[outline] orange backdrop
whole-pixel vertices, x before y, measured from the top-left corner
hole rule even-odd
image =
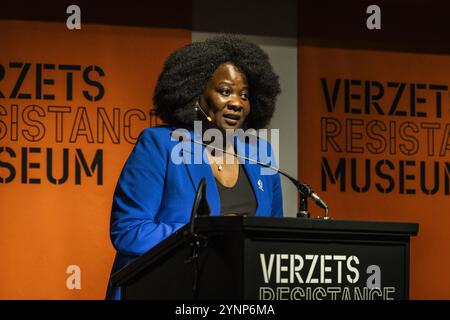
[[[63,23],[0,21],[0,38],[2,42],[0,53],[0,250],[2,257],[0,265],[0,299],[103,299],[114,256],[114,250],[109,239],[109,219],[112,196],[119,173],[140,131],[156,122],[150,113],[152,92],[164,60],[174,49],[191,42],[190,30],[119,27],[83,24],[81,30],[69,31]],[[80,289],[69,289],[66,283],[71,274],[67,274],[67,268],[72,265],[80,267]]]
[[[388,52],[299,46],[299,178],[312,184],[329,204],[331,216],[337,219],[371,220],[416,222],[420,224],[418,236],[411,239],[411,258],[410,295],[412,299],[449,299],[450,275],[450,234],[448,230],[450,223],[449,209],[450,145],[450,105],[449,92],[450,56],[439,55]],[[315,215],[322,214],[315,208],[311,208]]]

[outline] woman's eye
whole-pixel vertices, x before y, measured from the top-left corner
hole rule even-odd
[[[231,95],[229,94],[231,93],[229,89],[223,89],[225,90],[221,90],[220,93],[225,96]]]
[[[248,99],[248,93],[247,92],[243,92],[242,94],[241,92],[241,97],[246,100]]]

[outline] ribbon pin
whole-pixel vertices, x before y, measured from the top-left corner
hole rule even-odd
[[[261,182],[260,178],[257,182],[258,186],[259,189],[264,192],[262,180]]]

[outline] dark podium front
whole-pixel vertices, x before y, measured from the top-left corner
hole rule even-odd
[[[112,278],[113,285],[123,286],[123,299],[228,299],[283,300],[316,300],[325,299],[334,300],[349,299],[354,300],[409,299],[409,267],[410,237],[418,233],[418,223],[406,223],[326,220],[287,218],[248,217],[229,216],[225,217],[200,217],[195,220],[196,240],[189,236],[187,225],[118,272]],[[198,259],[188,260],[197,253]]]

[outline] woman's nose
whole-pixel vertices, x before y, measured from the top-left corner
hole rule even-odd
[[[239,97],[231,97],[227,105],[228,108],[233,110],[236,111],[240,111],[242,108],[243,110],[243,102],[241,98]]]

